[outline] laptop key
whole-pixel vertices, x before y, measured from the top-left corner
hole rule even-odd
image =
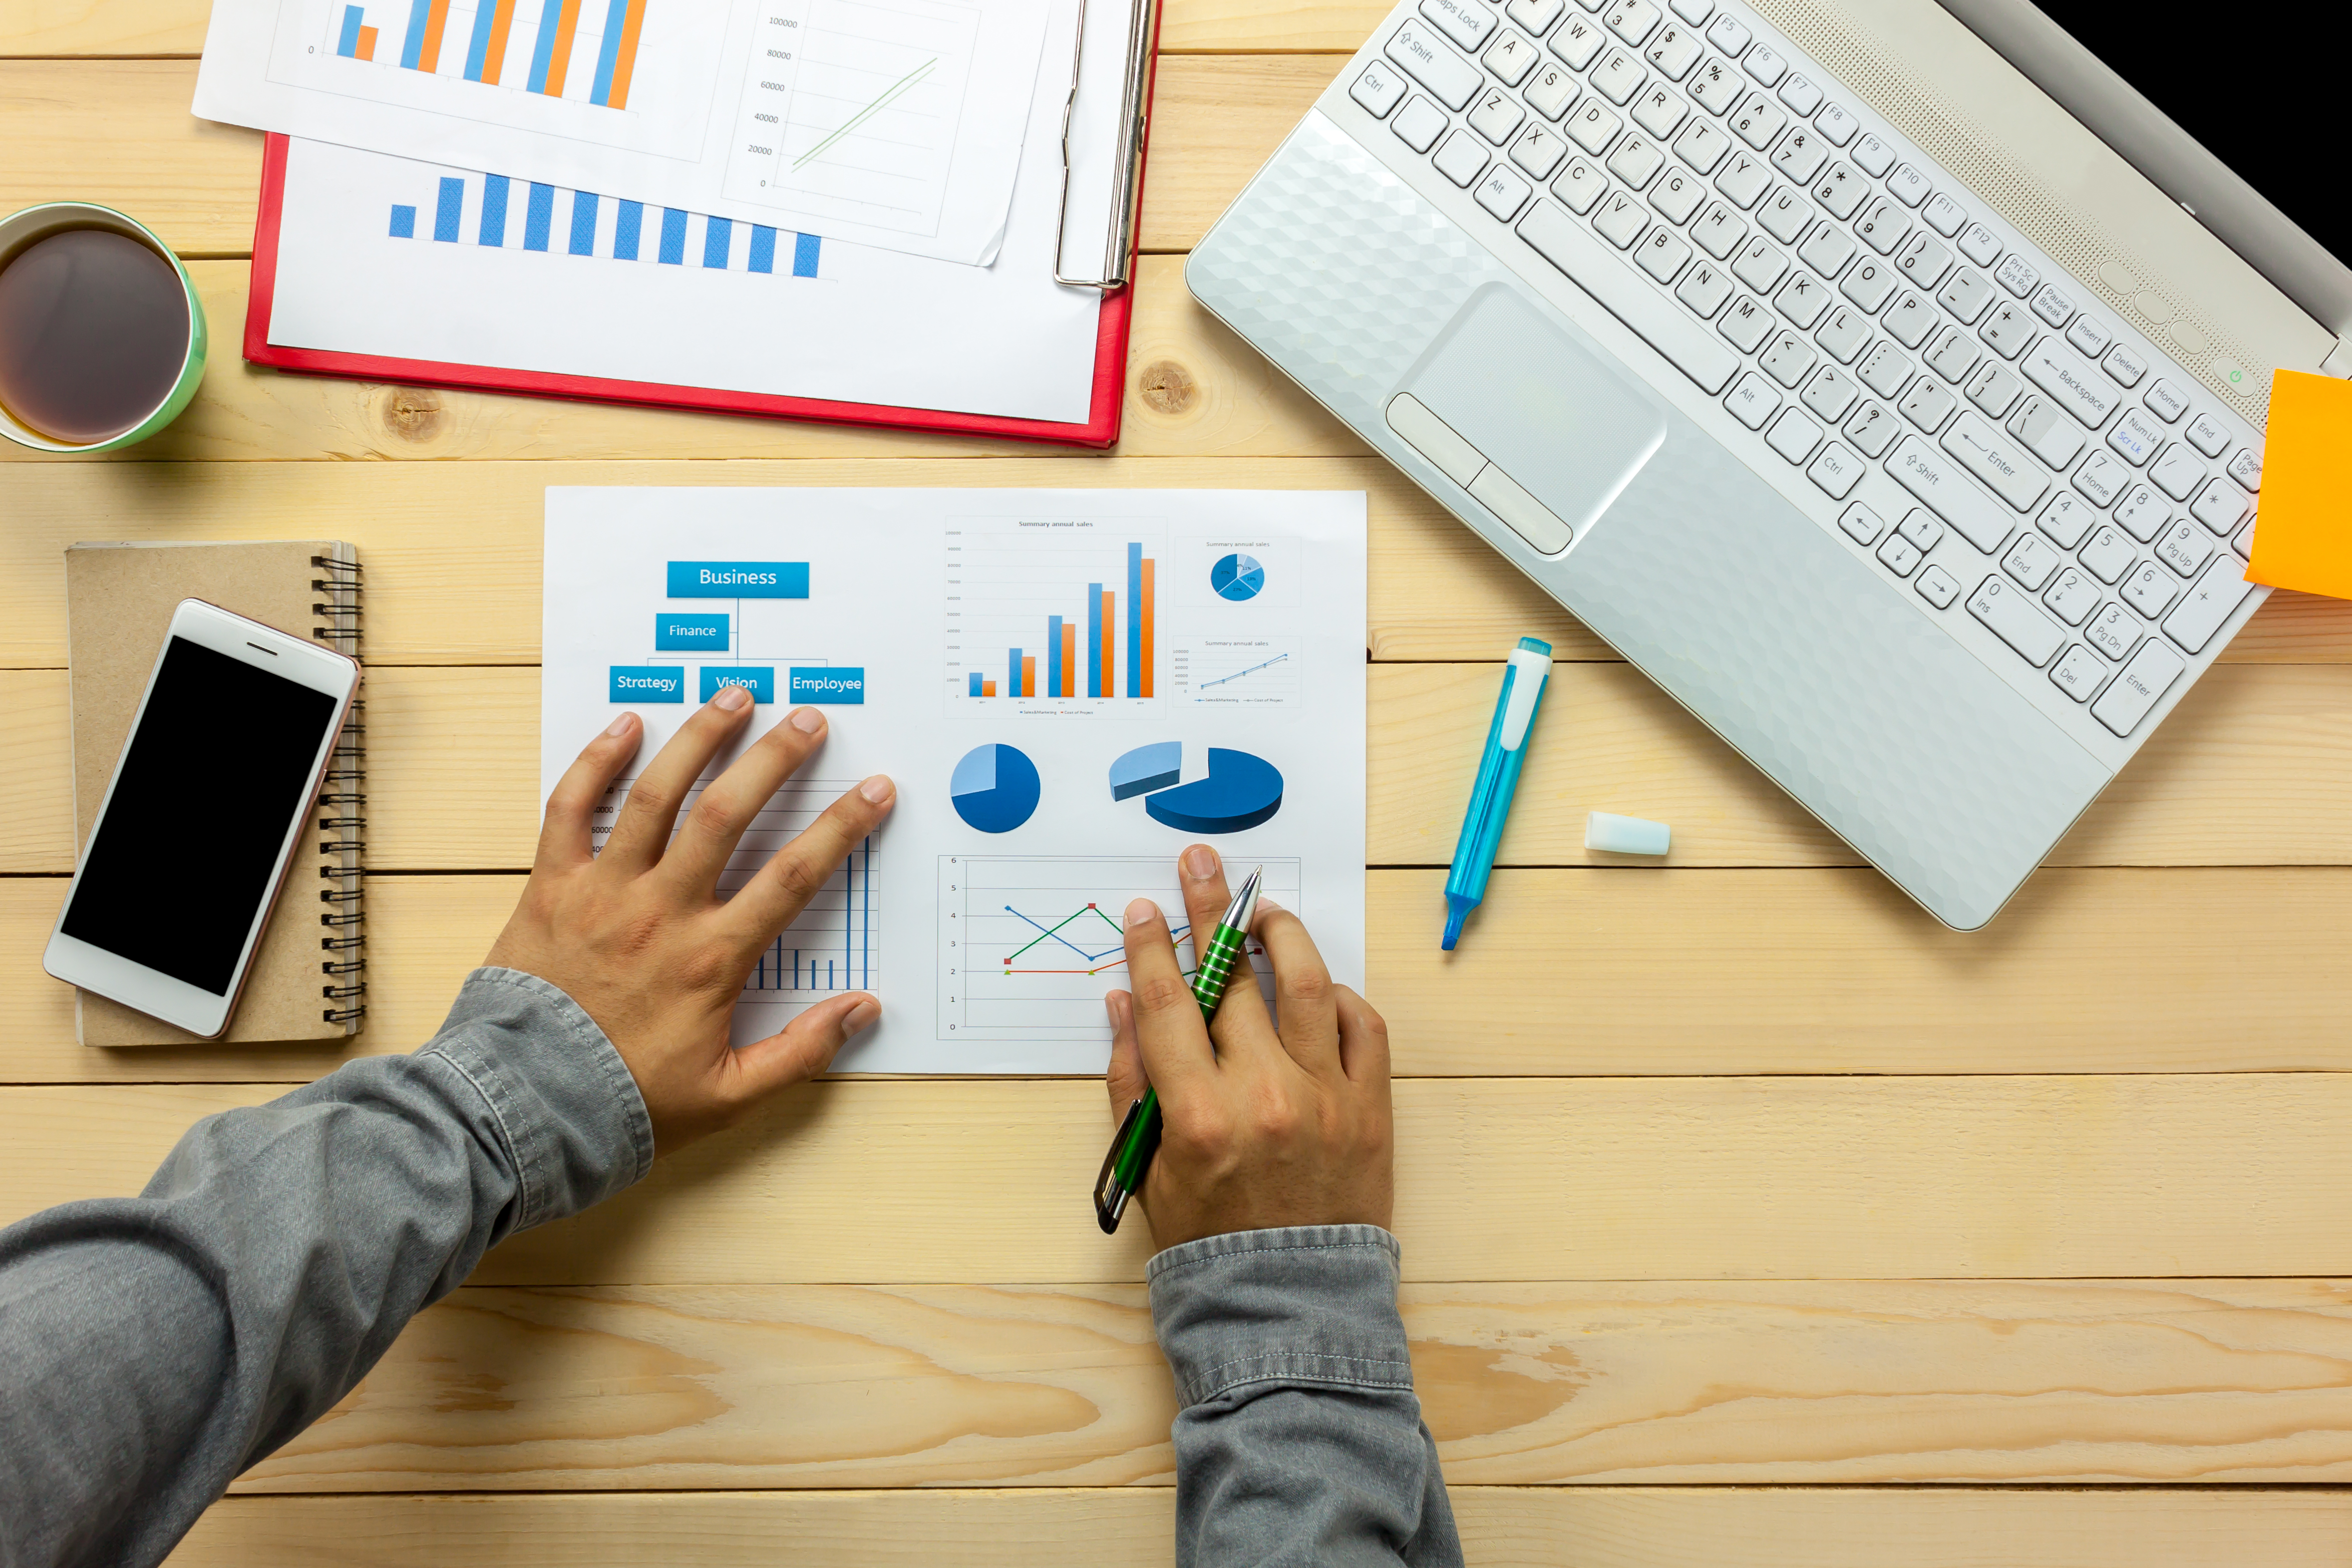
[[[1466,107],[1486,79],[1478,68],[1458,55],[1420,22],[1409,19],[1392,36],[1384,52],[1449,110],[1458,111]]]
[[[2092,715],[2118,737],[2128,737],[2185,669],[2184,662],[2159,639],[2149,638],[2091,706]]]
[[[1484,5],[1470,0],[1420,0],[1419,9],[1422,15],[1465,49],[1475,50],[1496,26],[1495,15]]]
[[[2036,669],[2045,666],[2066,640],[2065,635],[2037,609],[2030,597],[2000,575],[1988,576],[1967,601],[1968,611]]]
[[[2007,538],[2014,525],[2011,517],[1984,491],[1966,477],[1957,464],[1917,436],[1906,436],[1885,464],[1885,470],[1916,497],[1980,551],[1990,554]]]
[[[1624,262],[1563,210],[1549,202],[1538,202],[1519,225],[1517,232],[1541,256],[1711,396],[1720,394],[1740,368],[1740,358],[1628,268]]]
[[[2084,632],[2091,644],[2111,660],[2120,662],[2131,650],[2139,636],[2138,624],[2131,619],[2120,603],[2110,601],[2092,618]]]
[[[1417,152],[1427,152],[1449,124],[1446,115],[1425,97],[1416,97],[1391,123],[1393,132]]]
[[[1385,118],[1402,98],[1406,90],[1402,75],[1382,62],[1376,61],[1367,67],[1350,90],[1351,98],[1377,118]]]
[[[2174,612],[2164,622],[2162,629],[2180,647],[2192,654],[2201,652],[2221,624],[2247,596],[2253,585],[2242,578],[2243,569],[2234,554],[2223,554],[2210,567]]]
[[[1433,160],[1436,167],[1457,185],[1467,188],[1486,167],[1486,158],[1484,148],[1466,131],[1455,130],[1439,148]]]
[[[1919,595],[1938,610],[1947,609],[1958,595],[1960,584],[1940,566],[1930,564],[1920,574],[1914,585]]]

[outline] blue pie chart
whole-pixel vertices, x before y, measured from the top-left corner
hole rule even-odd
[[[1255,598],[1265,587],[1265,570],[1254,557],[1240,553],[1230,553],[1219,559],[1212,569],[1211,584],[1213,591],[1222,599],[1238,602]]]
[[[1189,833],[1214,834],[1242,831],[1270,820],[1280,810],[1284,789],[1283,775],[1273,764],[1250,753],[1211,747],[1207,752],[1209,777],[1152,792],[1144,797],[1148,815],[1166,826]]]
[[[1024,824],[1034,813],[1041,798],[1041,779],[1034,763],[1026,754],[1010,745],[988,744],[971,749],[955,765],[950,782],[950,802],[958,816],[970,826],[985,833],[1007,833]]]

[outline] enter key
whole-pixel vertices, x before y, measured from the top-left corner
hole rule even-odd
[[[1944,433],[1938,444],[2003,500],[2021,513],[2031,510],[2049,490],[2051,485],[2038,465],[2010,437],[1971,414],[1963,414]]]

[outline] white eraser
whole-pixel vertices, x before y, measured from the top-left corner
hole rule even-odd
[[[1588,850],[1635,855],[1664,856],[1670,851],[1671,827],[1662,822],[1598,811],[1589,813],[1584,843]]]

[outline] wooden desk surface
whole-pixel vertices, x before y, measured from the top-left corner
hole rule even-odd
[[[1168,0],[1124,443],[1110,455],[278,376],[238,361],[260,139],[187,116],[204,0],[0,0],[0,210],[68,195],[123,206],[193,259],[218,344],[200,400],[172,431],[118,460],[0,458],[0,1221],[74,1196],[130,1192],[194,1116],[268,1098],[342,1059],[331,1050],[86,1053],[37,956],[71,863],[61,548],[78,538],[348,537],[371,567],[373,1017],[355,1051],[405,1051],[426,1036],[513,899],[536,822],[536,601],[541,487],[551,483],[1362,486],[1371,494],[1370,925],[1375,998],[1395,1026],[1405,1302],[1423,1394],[1476,1564],[2340,1565],[2351,1513],[2352,1321],[2352,606],[2277,597],[1990,932],[1958,937],[1932,923],[1189,303],[1181,256],[1385,8],[1380,0]],[[1069,1563],[1166,1558],[1171,1395],[1144,1307],[1142,1227],[1106,1242],[1076,1207],[1107,1131],[1098,1086],[1055,1082],[826,1082],[672,1163],[619,1202],[493,1252],[473,1283],[423,1316],[341,1409],[239,1483],[174,1559],[182,1564]],[[1551,637],[1563,657],[1488,907],[1450,975],[1433,949],[1442,880],[1498,658],[1523,632]],[[1672,821],[1674,870],[1592,867],[1579,845],[1593,807]]]

